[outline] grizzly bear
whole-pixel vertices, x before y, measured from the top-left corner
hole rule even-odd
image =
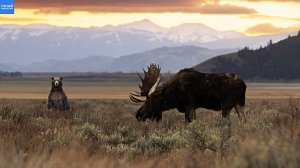
[[[63,90],[62,86],[62,82],[63,78],[61,77],[52,77],[52,87],[50,93],[48,97],[48,109],[52,111],[70,111],[70,107],[68,102],[67,97]]]

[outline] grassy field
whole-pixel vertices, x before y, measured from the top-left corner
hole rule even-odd
[[[94,167],[190,167],[216,167],[235,168],[246,167],[253,168],[300,167],[300,107],[299,94],[300,84],[248,84],[246,108],[247,120],[243,122],[239,120],[236,114],[232,111],[230,120],[222,119],[220,113],[203,109],[197,109],[197,121],[187,125],[184,121],[184,115],[179,113],[175,110],[171,110],[164,113],[162,122],[136,122],[135,113],[139,106],[127,100],[128,92],[137,89],[137,83],[131,82],[123,82],[114,83],[110,82],[65,80],[64,87],[67,94],[70,99],[70,104],[74,110],[69,113],[51,112],[46,109],[46,100],[50,87],[50,82],[46,79],[9,79],[0,81],[0,167],[6,168],[25,167],[31,168]]]

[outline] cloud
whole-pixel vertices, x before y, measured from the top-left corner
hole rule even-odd
[[[253,14],[257,12],[253,9],[248,8],[244,7],[236,6],[227,4],[223,5],[216,4],[218,5],[208,5],[202,6],[202,7],[198,9],[200,13],[205,14]]]
[[[223,5],[219,4],[219,0],[121,0],[123,1],[117,0],[71,0],[73,1],[65,0],[27,0],[25,1],[17,1],[15,6],[18,8],[32,9],[36,9],[40,13],[57,13],[62,14],[69,13],[75,11],[84,11],[96,13],[157,13],[174,12],[191,13],[214,14],[244,14],[257,13],[254,9],[238,6],[226,4]]]
[[[45,19],[35,18],[29,18],[13,17],[0,17],[0,22],[13,22],[11,23],[20,22],[38,22],[45,21]]]
[[[286,20],[295,21],[300,21],[300,18],[290,18],[278,16],[263,15],[261,14],[254,14],[250,15],[242,15],[241,18],[252,19],[272,19],[286,21]]]
[[[300,30],[300,25],[296,25],[288,27],[282,28],[284,27],[277,27],[273,25],[268,23],[263,23],[265,24],[259,24],[249,28],[246,30],[244,32],[251,35],[263,35],[280,34],[292,32],[295,32]]]
[[[71,6],[125,6],[129,7],[148,6],[146,5],[155,6],[167,5],[171,6],[188,5],[192,5],[206,3],[215,3],[219,1],[220,0],[196,0],[198,1],[190,0],[171,0],[173,1],[167,0],[121,0],[123,1],[115,0],[83,0],[85,1],[79,0],[71,0],[73,1],[67,0],[42,0],[44,1],[38,0],[27,0],[25,1],[17,1],[16,4],[20,7],[33,7],[31,6],[38,7],[43,7],[41,6],[48,7],[59,7],[64,6],[62,7]]]
[[[264,15],[256,13],[257,14],[245,15],[240,16],[241,18],[252,19],[269,19],[274,20],[285,21],[289,20],[290,21],[295,21],[299,22],[298,21],[300,22],[300,18],[289,18],[285,17],[277,16]]]
[[[300,1],[298,0],[241,0],[241,1],[256,2],[292,2],[299,3]]]

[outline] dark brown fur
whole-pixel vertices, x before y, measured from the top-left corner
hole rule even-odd
[[[70,111],[70,108],[67,97],[63,90],[62,85],[62,79],[64,78],[54,77],[52,79],[52,87],[48,97],[48,108],[49,110],[60,111]],[[57,84],[59,85],[55,85],[55,82],[59,83]]]
[[[179,112],[185,113],[185,118],[187,122],[190,122],[196,118],[195,109],[202,107],[203,108],[215,110],[222,110],[222,116],[227,118],[232,108],[235,108],[239,116],[241,111],[237,108],[245,106],[245,97],[246,85],[242,79],[236,75],[231,73],[213,73],[209,74],[201,73],[192,69],[183,69],[173,76],[171,79],[160,86],[147,98],[145,103],[140,108],[137,112],[136,116],[139,121],[148,119],[160,121],[162,117],[162,112],[170,109],[177,108]]]

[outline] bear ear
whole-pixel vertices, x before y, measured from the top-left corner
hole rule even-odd
[[[50,78],[53,80],[54,80],[54,77]]]
[[[60,77],[60,80],[63,80],[63,77]]]

